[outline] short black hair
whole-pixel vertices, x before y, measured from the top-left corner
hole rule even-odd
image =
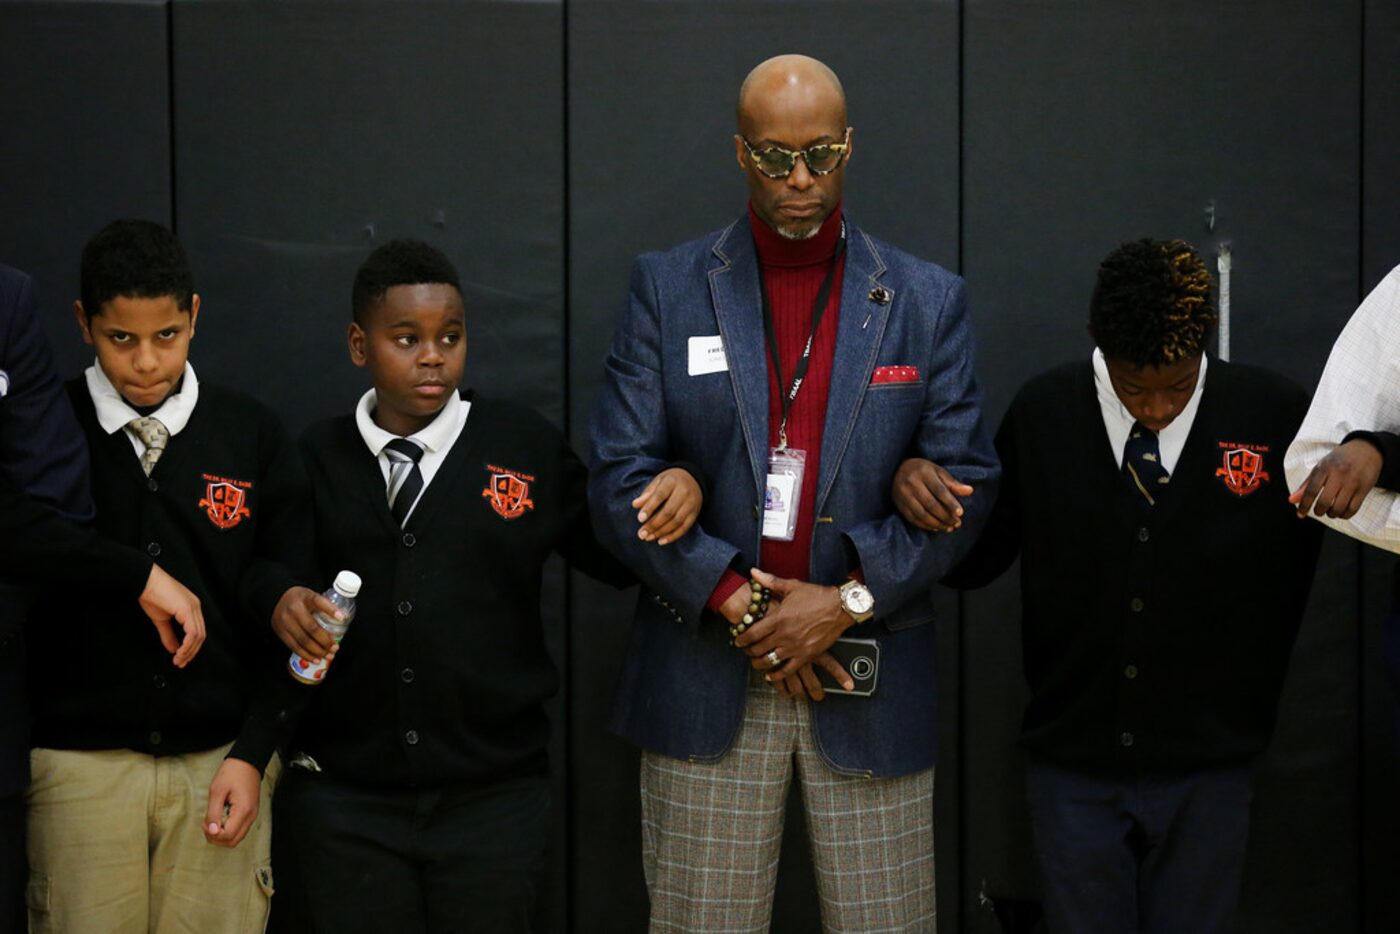
[[[426,242],[408,238],[402,238],[389,241],[373,250],[360,266],[355,277],[352,293],[352,312],[354,321],[362,325],[369,309],[383,299],[388,289],[397,285],[440,284],[450,285],[460,293],[461,288],[456,269],[444,253]]]
[[[181,311],[190,311],[192,307],[193,277],[187,254],[171,230],[155,222],[141,219],[118,219],[104,226],[83,247],[80,266],[80,297],[87,320],[100,313],[105,303],[119,297],[148,298],[173,297]]]
[[[1216,321],[1213,283],[1207,268],[1193,247],[1183,240],[1143,239],[1123,244],[1109,254],[1100,265],[1090,307],[1089,332],[1105,356],[1140,368],[1174,363],[1203,353]]]

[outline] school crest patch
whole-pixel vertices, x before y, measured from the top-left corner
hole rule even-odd
[[[482,497],[488,499],[492,508],[502,519],[511,520],[518,518],[527,511],[535,509],[530,494],[530,484],[536,480],[532,475],[497,466],[493,464],[486,464],[490,477],[487,487],[482,491]]]
[[[1222,454],[1222,464],[1215,472],[1229,491],[1240,497],[1249,496],[1270,479],[1268,472],[1263,470],[1264,456],[1270,450],[1269,446],[1229,442],[1217,442]]]
[[[197,506],[205,511],[207,518],[219,529],[230,529],[236,526],[245,518],[251,518],[251,513],[247,503],[247,491],[253,487],[252,482],[211,475],[206,473],[201,475],[206,482],[206,493]]]

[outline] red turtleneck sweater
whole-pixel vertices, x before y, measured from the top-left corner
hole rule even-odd
[[[750,204],[748,215],[763,278],[772,310],[774,331],[782,364],[784,385],[780,385],[767,344],[763,349],[769,376],[769,447],[778,446],[783,398],[789,390],[800,355],[809,335],[817,293],[829,269],[841,229],[841,208],[837,207],[814,236],[800,242],[783,238],[756,215]],[[839,320],[841,290],[845,263],[843,258],[834,278],[826,309],[813,343],[808,372],[787,416],[787,447],[807,452],[795,534],[792,541],[761,540],[760,568],[781,577],[805,581],[809,579],[811,538],[815,522],[815,499],[828,395]],[[715,612],[747,579],[728,569],[707,604]]]

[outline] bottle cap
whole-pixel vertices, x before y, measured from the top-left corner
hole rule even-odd
[[[334,581],[334,589],[345,597],[352,598],[356,597],[362,585],[361,578],[354,572],[347,570],[341,570]]]

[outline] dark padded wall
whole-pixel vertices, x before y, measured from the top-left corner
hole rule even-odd
[[[1185,237],[1211,256],[1227,241],[1234,248],[1233,359],[1276,368],[1311,386],[1337,328],[1354,305],[1357,286],[1360,8],[1358,3],[1124,4],[1103,0],[1070,4],[971,0],[964,4],[964,271],[981,314],[983,359],[997,419],[1020,381],[1055,362],[1087,356],[1092,346],[1083,329],[1098,259],[1120,241],[1148,235]],[[1356,919],[1356,582],[1354,547],[1335,540],[1327,548],[1284,698],[1278,737],[1261,767],[1244,899],[1246,930],[1335,931],[1351,929]],[[1015,586],[1003,585],[967,599],[965,745],[966,800],[965,899],[984,881],[990,894],[1022,895],[1032,891],[1019,762],[1006,743],[1018,724],[1025,688],[1006,666],[1019,653]],[[1216,204],[1216,229],[1207,231],[1202,216],[1207,202]],[[994,930],[989,918],[969,918],[969,930]]]
[[[733,156],[734,108],[739,83],[750,68],[770,55],[797,50],[830,63],[845,84],[855,136],[845,202],[852,218],[877,236],[955,269],[957,258],[957,19],[955,3],[900,2],[672,2],[573,0],[568,7],[569,46],[571,411],[575,441],[581,447],[613,325],[625,299],[631,258],[639,252],[676,245],[729,223],[743,212],[747,190]],[[575,931],[642,930],[647,902],[641,876],[637,753],[604,730],[635,592],[619,596],[584,581],[575,587],[571,711],[574,734],[573,813]],[[773,930],[810,931],[818,928],[814,887],[804,841],[790,807]],[[939,842],[942,883],[956,867],[956,833]],[[952,803],[940,775],[939,830],[954,822]],[[945,644],[944,668],[951,673],[956,649]],[[944,632],[955,636],[951,613]]]
[[[174,5],[177,222],[196,266],[205,305],[194,353],[206,375],[246,388],[278,408],[294,431],[320,418],[349,411],[368,382],[347,359],[344,340],[354,269],[374,246],[396,236],[415,236],[441,247],[458,265],[467,310],[468,350],[466,384],[493,396],[515,398],[560,422],[564,411],[564,336],[562,8],[558,3],[468,2],[312,2],[256,4],[200,0]],[[559,820],[547,908],[551,929],[563,925],[565,734],[557,701],[553,753]],[[551,649],[563,667],[563,569],[551,564],[543,597]]]
[[[1366,0],[1364,38],[1365,47],[1363,105],[1364,121],[1364,248],[1363,289],[1368,290],[1400,262],[1400,150],[1400,109],[1394,101],[1394,79],[1400,72],[1400,5],[1390,0]]]
[[[0,262],[25,270],[36,279],[41,312],[61,374],[71,376],[92,362],[92,352],[82,343],[70,312],[77,295],[79,254],[86,239],[107,221],[120,216],[140,216],[170,224],[169,96],[167,14],[159,2],[0,2],[0,134],[0,206]]]
[[[293,428],[351,405],[364,384],[345,359],[343,338],[354,269],[372,247],[396,236],[416,236],[442,247],[460,267],[469,319],[468,384],[532,405],[558,421],[563,415],[563,150],[561,8],[557,3],[467,2],[314,2],[250,4],[204,1],[175,4],[177,224],[199,268],[205,302],[200,338],[233,350],[250,335],[265,335],[254,354],[227,352],[206,364],[212,374],[245,383],[281,406]]]

